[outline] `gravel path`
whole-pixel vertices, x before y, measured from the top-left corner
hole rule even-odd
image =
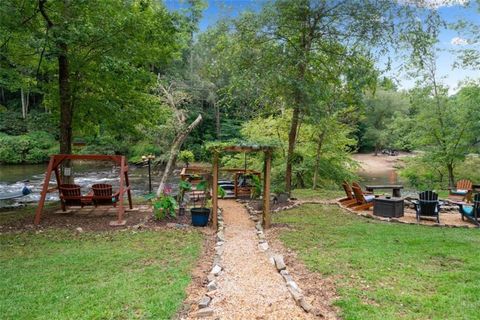
[[[212,302],[211,306],[214,310],[213,318],[226,319],[313,319],[312,315],[306,313],[296,305],[285,285],[284,281],[281,276],[270,263],[266,255],[258,249],[258,242],[253,222],[249,219],[248,214],[242,205],[232,200],[219,201],[219,206],[224,209],[225,233],[225,247],[222,259],[224,270],[218,280],[218,289]]]

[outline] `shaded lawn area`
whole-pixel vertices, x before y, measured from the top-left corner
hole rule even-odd
[[[0,234],[0,311],[2,319],[130,319],[134,318],[151,319],[168,319],[176,313],[185,298],[185,289],[190,281],[190,273],[201,252],[202,238],[201,233],[171,230],[134,232],[126,231],[75,234],[71,232],[58,230],[50,230],[43,233]]]
[[[296,209],[279,213],[274,216],[274,222],[288,224],[294,228],[280,232],[280,238],[286,246],[296,251],[299,257],[311,271],[335,278],[340,299],[335,304],[341,308],[341,316],[345,319],[480,319],[480,232],[475,229],[462,229],[440,228],[377,222],[352,215],[333,205],[305,205]]]

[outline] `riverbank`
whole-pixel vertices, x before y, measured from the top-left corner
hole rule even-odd
[[[397,169],[403,165],[403,159],[414,156],[414,153],[400,152],[398,156],[392,156],[380,154],[376,156],[372,153],[361,153],[353,154],[352,158],[360,164],[360,168],[358,173],[364,183],[370,183],[393,184],[402,183],[398,176]]]

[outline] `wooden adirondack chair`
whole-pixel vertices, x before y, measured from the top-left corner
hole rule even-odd
[[[356,201],[353,205],[349,206],[350,208],[351,206],[354,211],[361,210],[367,210],[371,207],[373,207],[373,199],[376,198],[372,195],[365,195],[364,193],[358,184],[354,183],[353,182],[352,188]]]
[[[351,204],[355,204],[356,202],[356,200],[354,196],[353,191],[351,187],[347,181],[342,182],[342,186],[346,194],[346,198],[343,198],[339,200],[340,203],[347,206]]]
[[[473,206],[467,206],[463,204],[459,203],[459,210],[461,214],[462,218],[462,222],[465,218],[480,227],[480,193],[477,193],[474,197],[473,202]]]
[[[472,198],[472,189],[473,189],[471,180],[463,179],[458,181],[457,180],[456,189],[453,189],[449,188],[449,194],[448,198],[451,200],[458,201],[464,201],[471,202]]]
[[[419,200],[415,200],[411,201],[415,204],[416,215],[417,221],[420,221],[421,217],[435,217],[438,224],[440,222],[439,218],[442,202],[438,200],[438,194],[432,191],[425,191],[419,194]]]
[[[61,207],[63,211],[66,211],[67,206],[80,206],[82,207],[91,199],[87,196],[82,196],[81,191],[81,187],[76,184],[62,184],[59,186],[60,194]]]
[[[116,207],[116,203],[118,202],[119,198],[119,192],[113,193],[112,185],[108,184],[93,184],[92,187],[93,195],[92,200],[96,208],[99,205],[113,205],[113,207]]]

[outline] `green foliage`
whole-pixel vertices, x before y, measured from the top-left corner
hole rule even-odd
[[[0,132],[15,136],[20,135],[27,133],[27,123],[22,117],[21,113],[8,111],[0,113]]]
[[[217,191],[218,197],[222,199],[226,196],[226,192],[223,187],[219,186],[218,185]]]
[[[174,197],[173,197],[169,195],[162,195],[160,198],[152,199],[152,204],[154,211],[154,215],[155,219],[160,220],[161,220],[168,216],[168,217],[175,218],[176,216],[175,210],[179,207],[178,206],[177,202]]]
[[[404,165],[399,171],[400,175],[409,185],[418,190],[446,190],[449,184],[448,177],[448,171],[444,164],[432,161],[424,154],[420,154],[417,156],[403,159]],[[456,180],[464,179],[468,179],[474,182],[480,181],[480,171],[476,168],[480,168],[480,157],[476,154],[471,154],[466,156],[465,160],[458,163],[455,169],[455,174]]]
[[[466,319],[478,317],[478,279],[480,275],[480,262],[476,249],[480,244],[477,230],[454,228],[437,228],[377,222],[353,215],[335,206],[306,205],[299,208],[274,215],[274,223],[287,223],[291,227],[282,229],[280,239],[289,249],[293,250],[308,269],[334,282],[339,298],[334,304],[340,308],[339,316],[343,319]]]
[[[259,176],[257,175],[251,175],[251,179],[253,184],[253,188],[251,194],[251,198],[253,199],[257,199],[261,196],[262,192],[262,184]]]
[[[48,133],[40,131],[35,131],[26,135],[14,136],[0,135],[0,163],[10,164],[33,163],[42,163],[48,161],[50,154],[58,153],[55,139]]]
[[[188,167],[190,163],[194,162],[195,160],[195,158],[193,152],[189,150],[183,150],[179,153],[178,158],[181,161]]]
[[[181,180],[179,183],[178,188],[179,186],[179,192],[177,200],[180,205],[180,206],[184,205],[183,200],[184,202],[184,198],[185,192],[191,191],[192,189],[192,184],[187,181]]]
[[[354,177],[355,166],[350,157],[349,146],[355,145],[355,140],[348,137],[352,131],[333,117],[329,120],[319,124],[311,123],[304,123],[298,135],[298,143],[294,159],[294,185],[299,188],[312,186],[313,174],[316,163],[318,144],[321,143],[321,151],[319,155],[318,170],[318,186],[329,187],[333,185],[340,185],[343,180]],[[284,181],[286,154],[288,143],[289,124],[291,117],[291,111],[280,116],[264,118],[260,117],[245,123],[242,132],[246,140],[257,140],[259,145],[271,145],[276,146],[272,163],[272,185],[274,191],[282,191],[282,185]],[[262,171],[263,157],[260,153],[256,155],[248,156],[248,168]],[[243,155],[224,157],[225,165],[243,167]]]
[[[384,148],[403,145],[397,141],[398,137],[391,132],[398,127],[394,122],[401,119],[404,114],[409,110],[409,102],[406,94],[393,91],[377,90],[375,94],[367,95],[365,103],[366,107],[365,112],[365,131],[360,141],[360,148],[377,152]]]

